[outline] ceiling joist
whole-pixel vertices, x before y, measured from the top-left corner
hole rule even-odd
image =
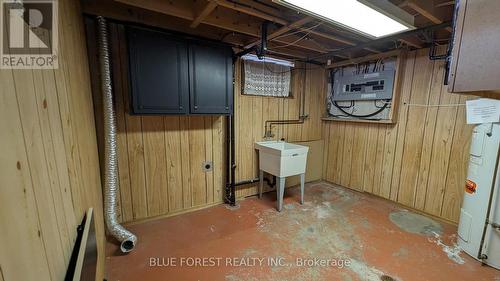
[[[316,59],[324,57],[329,57],[336,56],[353,51],[365,48],[365,47],[376,44],[380,44],[385,42],[389,42],[399,40],[401,36],[408,37],[412,36],[445,28],[445,27],[450,26],[450,22],[443,22],[445,23],[438,24],[407,31],[400,34],[391,35],[377,39],[367,42],[361,43],[355,46],[349,47],[342,49],[330,52],[326,54],[321,54],[311,58],[312,59]]]
[[[268,35],[268,40],[272,40],[277,37],[293,29],[297,29],[306,24],[313,21],[314,19],[310,17],[304,17],[304,18],[288,24],[282,27]],[[259,39],[244,47],[246,48],[250,48],[260,43],[261,40]]]
[[[444,20],[442,16],[438,15],[438,14],[435,10],[435,5],[432,3],[435,1],[422,1],[408,0],[404,2],[406,6],[412,9],[430,21],[435,24],[440,24],[444,22]],[[451,27],[448,27],[444,29],[450,32],[452,31]]]
[[[419,49],[419,48],[423,48],[424,46],[421,41],[415,38],[409,37],[407,38],[405,38],[399,39],[399,41],[409,46]]]
[[[281,17],[274,15],[270,15],[266,13],[262,12],[250,7],[246,7],[242,5],[224,0],[212,0],[217,2],[221,6],[231,9],[266,20],[274,22],[280,24],[284,26],[279,30],[275,32],[275,36],[278,36],[292,29],[295,29],[327,39],[338,43],[345,44],[351,46],[355,46],[357,43],[353,41],[333,35],[317,31],[303,26],[311,20],[311,18],[306,18],[297,21],[293,23],[289,23]],[[416,39],[414,40],[407,40],[401,41],[408,45],[413,47],[420,48],[422,44],[418,44]],[[246,47],[250,48],[260,43],[260,39],[256,41],[251,43],[246,46]],[[380,53],[380,51],[373,48],[366,48],[365,50],[375,53]],[[267,38],[270,40],[274,39],[271,35]]]
[[[145,9],[172,16],[182,18],[188,20],[193,21],[196,19],[190,10],[177,5],[179,2],[173,2],[149,0],[145,1],[137,0],[117,0],[115,1],[132,6]],[[240,24],[233,20],[213,15],[213,13],[208,15],[200,22],[205,24],[247,35],[258,38],[260,37],[260,30],[259,26],[248,24]],[[294,42],[299,38],[296,36],[288,36],[274,40],[284,45],[291,44],[295,47],[304,49],[320,53],[326,53],[330,51],[306,40],[303,40],[299,42]],[[312,21],[312,18],[308,18],[307,22]]]
[[[327,65],[326,68],[336,68],[351,65],[369,61],[375,61],[373,60],[383,59],[400,55],[402,51],[400,50],[394,50],[384,53],[374,54],[362,57],[352,59],[348,59],[340,62],[337,62]]]
[[[275,11],[271,14],[261,11],[255,8],[242,5],[234,2],[230,2],[226,0],[211,0],[216,2],[220,6],[237,11],[250,15],[285,26],[289,26],[290,24],[287,20],[283,19],[283,15],[279,16]],[[356,45],[356,42],[340,37],[306,28],[297,24],[297,30],[305,32],[339,43],[353,46]],[[367,48],[367,50],[375,53],[379,53],[380,51],[371,48]],[[256,4],[258,2],[251,2]]]
[[[455,4],[455,1],[448,1],[438,4],[437,3],[435,7],[437,8],[442,7],[451,6]]]
[[[209,1],[205,6],[201,12],[199,14],[192,22],[190,26],[192,28],[196,28],[212,11],[216,8],[218,4],[217,3],[213,1]]]
[[[288,23],[286,20],[276,16],[268,14],[251,7],[247,7],[233,2],[231,2],[224,0],[211,0],[215,2],[220,6],[233,10],[244,13],[248,15],[254,16],[271,22],[277,23],[281,25],[287,25]]]
[[[339,58],[347,58],[363,55],[367,55],[367,51],[373,53],[380,53],[395,48],[399,48],[400,44],[391,45],[388,41],[381,44],[366,44],[374,41],[338,27],[303,14],[298,14],[294,11],[276,4],[269,0],[171,0],[167,1],[157,0],[88,0],[82,2],[84,7],[92,4],[97,10],[101,10],[100,15],[107,15],[110,11],[102,11],[106,5],[114,5],[129,11],[130,16],[138,18],[131,21],[144,23],[151,22],[150,17],[141,15],[154,15],[153,25],[158,26],[157,22],[177,22],[175,18],[181,19],[177,25],[184,26],[184,32],[192,34],[203,34],[204,30],[211,30],[205,37],[226,42],[240,49],[246,49],[260,44],[261,24],[265,21],[275,23],[269,26],[268,45],[269,53],[298,58],[314,58],[334,55]],[[431,22],[435,23],[448,21],[449,2],[433,0],[407,0],[402,3],[407,11],[411,10],[423,15],[418,20],[425,19],[418,26]],[[421,48],[425,46],[421,39],[413,35],[402,35],[391,37],[393,42],[399,42],[415,48]],[[441,33],[436,35],[436,40],[441,39],[445,35]],[[161,17],[162,13],[171,17]],[[164,27],[163,23],[158,24]]]

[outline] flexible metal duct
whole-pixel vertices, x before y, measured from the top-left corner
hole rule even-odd
[[[113,104],[113,99],[111,81],[109,56],[106,20],[101,16],[97,17],[98,27],[98,42],[102,92],[103,98],[104,137],[105,141],[105,170],[104,175],[105,187],[104,196],[105,220],[108,232],[113,236],[121,243],[120,247],[122,252],[130,252],[134,248],[138,238],[118,223],[116,211],[117,207],[116,196],[119,191],[117,167],[116,127],[116,119]]]

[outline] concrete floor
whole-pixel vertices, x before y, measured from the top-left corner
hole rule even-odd
[[[229,280],[442,280],[489,280],[500,281],[500,271],[484,266],[456,248],[456,226],[445,224],[411,212],[384,200],[322,182],[306,185],[305,205],[299,205],[299,192],[297,188],[286,189],[283,212],[279,213],[275,210],[275,193],[267,193],[263,199],[253,198],[241,201],[238,209],[230,210],[223,205],[186,214],[130,226],[130,230],[137,234],[139,242],[135,250],[127,255],[121,255],[117,245],[108,242],[106,271],[109,280]]]

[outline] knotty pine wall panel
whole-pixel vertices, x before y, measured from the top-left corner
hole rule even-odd
[[[121,222],[135,222],[160,216],[167,216],[211,206],[222,202],[226,170],[225,155],[226,135],[226,116],[138,116],[129,114],[128,74],[127,52],[124,29],[121,25],[110,24],[112,48],[113,78],[117,117],[120,185],[119,216]],[[306,91],[305,104],[306,112],[310,116],[303,125],[294,125],[274,126],[275,139],[283,138],[292,142],[321,140],[321,108],[323,103],[326,84],[324,67],[308,65],[306,71],[304,65],[298,65],[292,74],[292,98],[274,98],[240,95],[241,63],[235,65],[235,105],[237,166],[236,170],[237,180],[253,178],[257,175],[257,153],[254,148],[254,142],[261,140],[264,134],[264,121],[272,119],[298,119],[303,92]],[[99,143],[102,151],[102,115],[99,85],[94,82],[94,97]],[[241,197],[257,194],[254,185],[238,188],[237,196]],[[213,171],[207,172],[202,170],[202,161],[214,161]],[[95,47],[89,46],[91,56],[96,58]],[[97,75],[93,80],[98,81]]]
[[[274,140],[284,139],[289,142],[305,142],[322,140],[322,126],[321,119],[323,112],[326,89],[326,72],[324,67],[310,64],[306,65],[298,63],[292,72],[291,81],[291,97],[287,98],[266,97],[241,94],[243,65],[239,61],[235,65],[235,123],[237,164],[236,171],[236,181],[256,178],[258,174],[258,153],[254,148],[254,143],[263,140],[265,124],[265,120],[272,120],[299,119],[301,102],[304,102],[305,112],[308,116],[303,124],[273,125]],[[257,184],[237,187],[237,197],[244,197],[257,194]],[[313,148],[322,150],[322,146],[313,145]],[[323,155],[321,151],[313,155]],[[294,184],[295,181],[288,181]],[[322,170],[322,166],[317,168]]]
[[[427,48],[406,53],[405,57],[399,117],[395,125],[324,121],[325,150],[324,179],[343,186],[377,195],[429,214],[454,222],[458,222],[460,205],[462,200],[464,182],[466,177],[470,139],[473,126],[465,124],[465,106],[416,106],[410,104],[436,105],[464,104],[471,96],[448,93],[447,86],[443,85],[444,73],[444,61],[429,61]]]
[[[120,189],[118,204],[118,220],[124,223],[141,221],[148,219],[173,215],[222,203],[226,171],[225,154],[226,132],[226,117],[218,115],[191,116],[171,115],[142,116],[130,114],[129,84],[128,77],[128,57],[124,26],[117,24],[109,24],[112,60],[114,94],[117,119],[118,164]],[[103,151],[102,97],[100,91],[99,73],[94,70],[92,82],[99,149]],[[91,62],[97,63],[97,50],[94,42],[89,41],[89,56],[94,58]],[[203,171],[202,166],[203,161],[213,161],[213,169],[208,172]],[[90,24],[87,28],[90,37],[94,37],[93,29]],[[101,166],[103,163],[103,158],[101,153]]]
[[[78,1],[62,0],[57,2],[59,11],[59,41],[58,56],[59,68],[54,70],[14,70],[0,69],[0,129],[2,133],[0,139],[0,179],[0,240],[7,241],[0,252],[0,272],[2,281],[28,280],[63,280],[66,272],[77,234],[77,229],[88,207],[94,208],[97,243],[99,252],[97,270],[100,281],[104,276],[104,248],[105,240],[102,205],[101,184],[90,80],[82,17]]]

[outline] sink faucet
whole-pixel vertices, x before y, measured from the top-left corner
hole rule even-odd
[[[272,132],[271,126],[269,126],[269,130],[265,130],[265,133],[263,137],[264,140],[272,140],[274,137],[275,136]]]
[[[266,120],[265,123],[265,133],[263,138],[264,140],[268,140],[273,139],[275,135],[272,132],[272,126],[275,125],[299,124],[303,124],[304,122],[308,117],[308,115],[302,115],[296,120],[289,119],[287,120]]]

